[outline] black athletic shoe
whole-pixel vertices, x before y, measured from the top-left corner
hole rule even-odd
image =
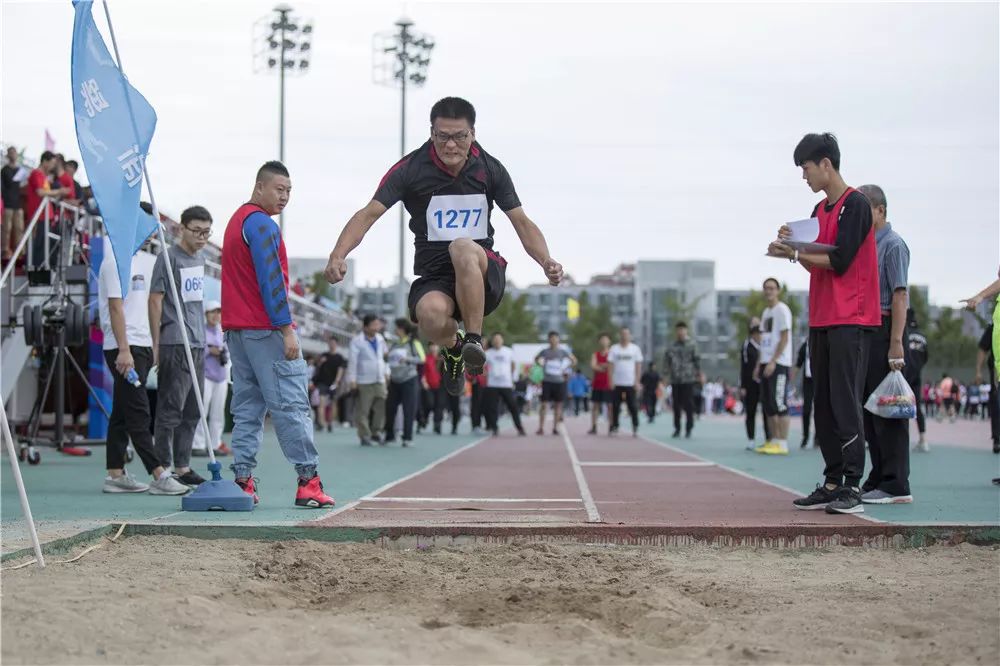
[[[680,430],[675,430],[672,434],[672,438],[676,439],[680,437]]]
[[[462,348],[461,357],[467,372],[472,375],[479,375],[483,373],[486,360],[486,355],[481,343],[476,341],[466,341]]]
[[[593,427],[589,430],[588,430],[587,434],[594,435],[598,434],[597,433],[597,431],[596,427]]]
[[[828,490],[824,484],[820,484],[816,488],[809,496],[793,500],[793,504],[797,509],[806,510],[818,510],[825,509],[829,503],[836,498],[839,488],[832,490]]]
[[[827,504],[826,508],[826,512],[830,514],[845,514],[864,513],[864,507],[860,489],[848,486],[844,486],[838,490],[836,498]]]
[[[205,479],[193,470],[192,470],[180,475],[175,475],[179,482],[185,485],[193,487],[197,486],[205,482]]]
[[[457,397],[462,395],[465,388],[464,364],[462,353],[454,354],[448,349],[441,349],[440,371],[447,394]]]
[[[992,440],[993,448],[993,452],[996,454],[1000,454],[1000,439],[994,439]]]
[[[799,448],[804,449],[808,448],[808,444],[809,442],[808,438],[803,438],[802,442],[801,443]]]

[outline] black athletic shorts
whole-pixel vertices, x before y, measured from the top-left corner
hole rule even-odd
[[[335,396],[336,392],[336,388],[330,385],[322,383],[316,383],[315,386],[321,396],[325,396],[331,398]]]
[[[451,298],[455,305],[452,317],[457,321],[463,321],[456,294],[456,278],[453,268],[449,263],[448,270],[417,278],[411,286],[408,301],[409,314],[411,321],[417,322],[416,305],[425,294],[434,291],[442,292]],[[486,250],[488,265],[484,280],[485,291],[484,316],[489,315],[498,307],[504,295],[506,282],[505,275],[507,261],[498,254],[490,250]]]
[[[781,365],[776,365],[774,373],[769,377],[764,376],[765,365],[760,365],[760,386],[762,407],[765,416],[788,416],[788,409],[786,397],[787,393],[789,367]]]
[[[592,389],[591,396],[591,401],[598,404],[604,403],[611,404],[612,400],[612,390],[608,389]]]
[[[565,401],[567,392],[567,386],[565,382],[553,382],[543,381],[542,386],[541,403],[561,403]]]

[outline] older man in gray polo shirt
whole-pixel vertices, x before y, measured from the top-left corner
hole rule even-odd
[[[868,184],[857,188],[869,199],[876,239],[882,323],[872,340],[864,395],[866,400],[891,370],[902,369],[904,365],[903,337],[906,325],[908,302],[908,273],[910,254],[907,245],[887,220],[887,200],[880,186]],[[872,466],[871,472],[863,486],[862,502],[872,504],[905,504],[913,501],[909,485],[909,421],[905,419],[885,419],[864,410],[864,425]]]

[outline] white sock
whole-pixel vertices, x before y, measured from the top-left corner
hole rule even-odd
[[[783,451],[787,451],[787,440],[775,440],[775,442]]]

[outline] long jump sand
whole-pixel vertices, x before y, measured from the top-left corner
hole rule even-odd
[[[300,542],[203,541],[173,537],[131,537],[96,551],[74,564],[5,571],[2,578],[2,659],[4,664],[122,664],[571,663],[962,664],[996,664],[1000,659],[1000,549],[967,545],[906,550],[844,548],[784,551],[698,547],[654,549],[534,543],[395,551],[373,545]]]

